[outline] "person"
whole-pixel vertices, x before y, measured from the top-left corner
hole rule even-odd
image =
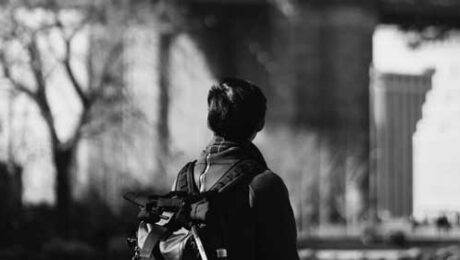
[[[219,186],[227,187],[220,198],[210,204],[211,217],[208,225],[201,226],[198,231],[209,259],[218,259],[219,255],[225,259],[238,260],[299,260],[296,245],[297,236],[296,227],[287,189],[282,179],[276,174],[269,170],[262,154],[252,142],[256,135],[264,128],[266,109],[266,98],[258,86],[245,80],[236,78],[224,78],[210,88],[207,99],[208,107],[207,123],[214,136],[197,160],[186,165],[178,175],[174,186],[175,190],[189,191],[194,188],[197,193],[209,192]],[[190,243],[190,231],[181,229],[159,243],[158,250],[164,259],[200,259],[196,252],[197,245]],[[236,180],[230,185],[225,182],[226,178]],[[194,258],[184,251],[193,251],[195,249]],[[245,178],[228,177],[232,175],[245,176]],[[191,177],[182,177],[189,173]]]

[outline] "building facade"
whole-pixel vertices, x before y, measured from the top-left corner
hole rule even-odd
[[[407,217],[412,215],[413,207],[413,143],[412,139],[416,126],[422,115],[422,109],[427,92],[431,89],[433,70],[428,70],[420,75],[410,75],[387,73],[375,73],[372,86],[375,138],[374,148],[376,152],[376,168],[374,182],[377,210],[381,213],[388,214],[393,217]]]

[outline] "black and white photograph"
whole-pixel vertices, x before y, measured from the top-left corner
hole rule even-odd
[[[460,260],[460,0],[0,0],[0,260]]]

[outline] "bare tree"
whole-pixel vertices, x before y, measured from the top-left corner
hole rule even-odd
[[[35,5],[25,2],[6,4],[3,10],[2,27],[0,38],[0,62],[4,77],[8,79],[14,90],[24,94],[37,106],[48,129],[53,162],[56,170],[56,193],[58,221],[62,232],[67,230],[72,202],[70,175],[71,169],[78,143],[86,134],[102,131],[115,120],[117,114],[111,113],[109,106],[121,100],[123,93],[123,85],[120,79],[120,59],[123,48],[122,26],[108,23],[108,8],[101,5],[88,4],[75,7],[59,6],[54,3],[49,4]],[[61,72],[69,82],[59,88],[70,87],[81,109],[75,121],[75,126],[70,136],[63,137],[59,133],[56,121],[56,108],[50,102],[49,93],[52,88],[56,88],[51,82],[51,75],[57,71]],[[88,37],[90,46],[87,51],[92,50],[79,65],[83,64],[86,76],[86,80],[75,67],[79,57],[75,50],[74,40],[83,34]],[[100,34],[93,34],[94,30],[105,30],[111,38],[100,39]],[[104,46],[95,53],[93,43],[102,40]],[[66,12],[71,14],[70,19],[66,19]]]

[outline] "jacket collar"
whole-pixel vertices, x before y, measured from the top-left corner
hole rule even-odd
[[[257,147],[253,143],[249,141],[237,141],[229,140],[219,136],[214,136],[208,145],[202,153],[197,163],[208,161],[208,162],[215,163],[228,161],[243,160],[254,160],[260,163],[266,168],[266,163],[261,153]]]

